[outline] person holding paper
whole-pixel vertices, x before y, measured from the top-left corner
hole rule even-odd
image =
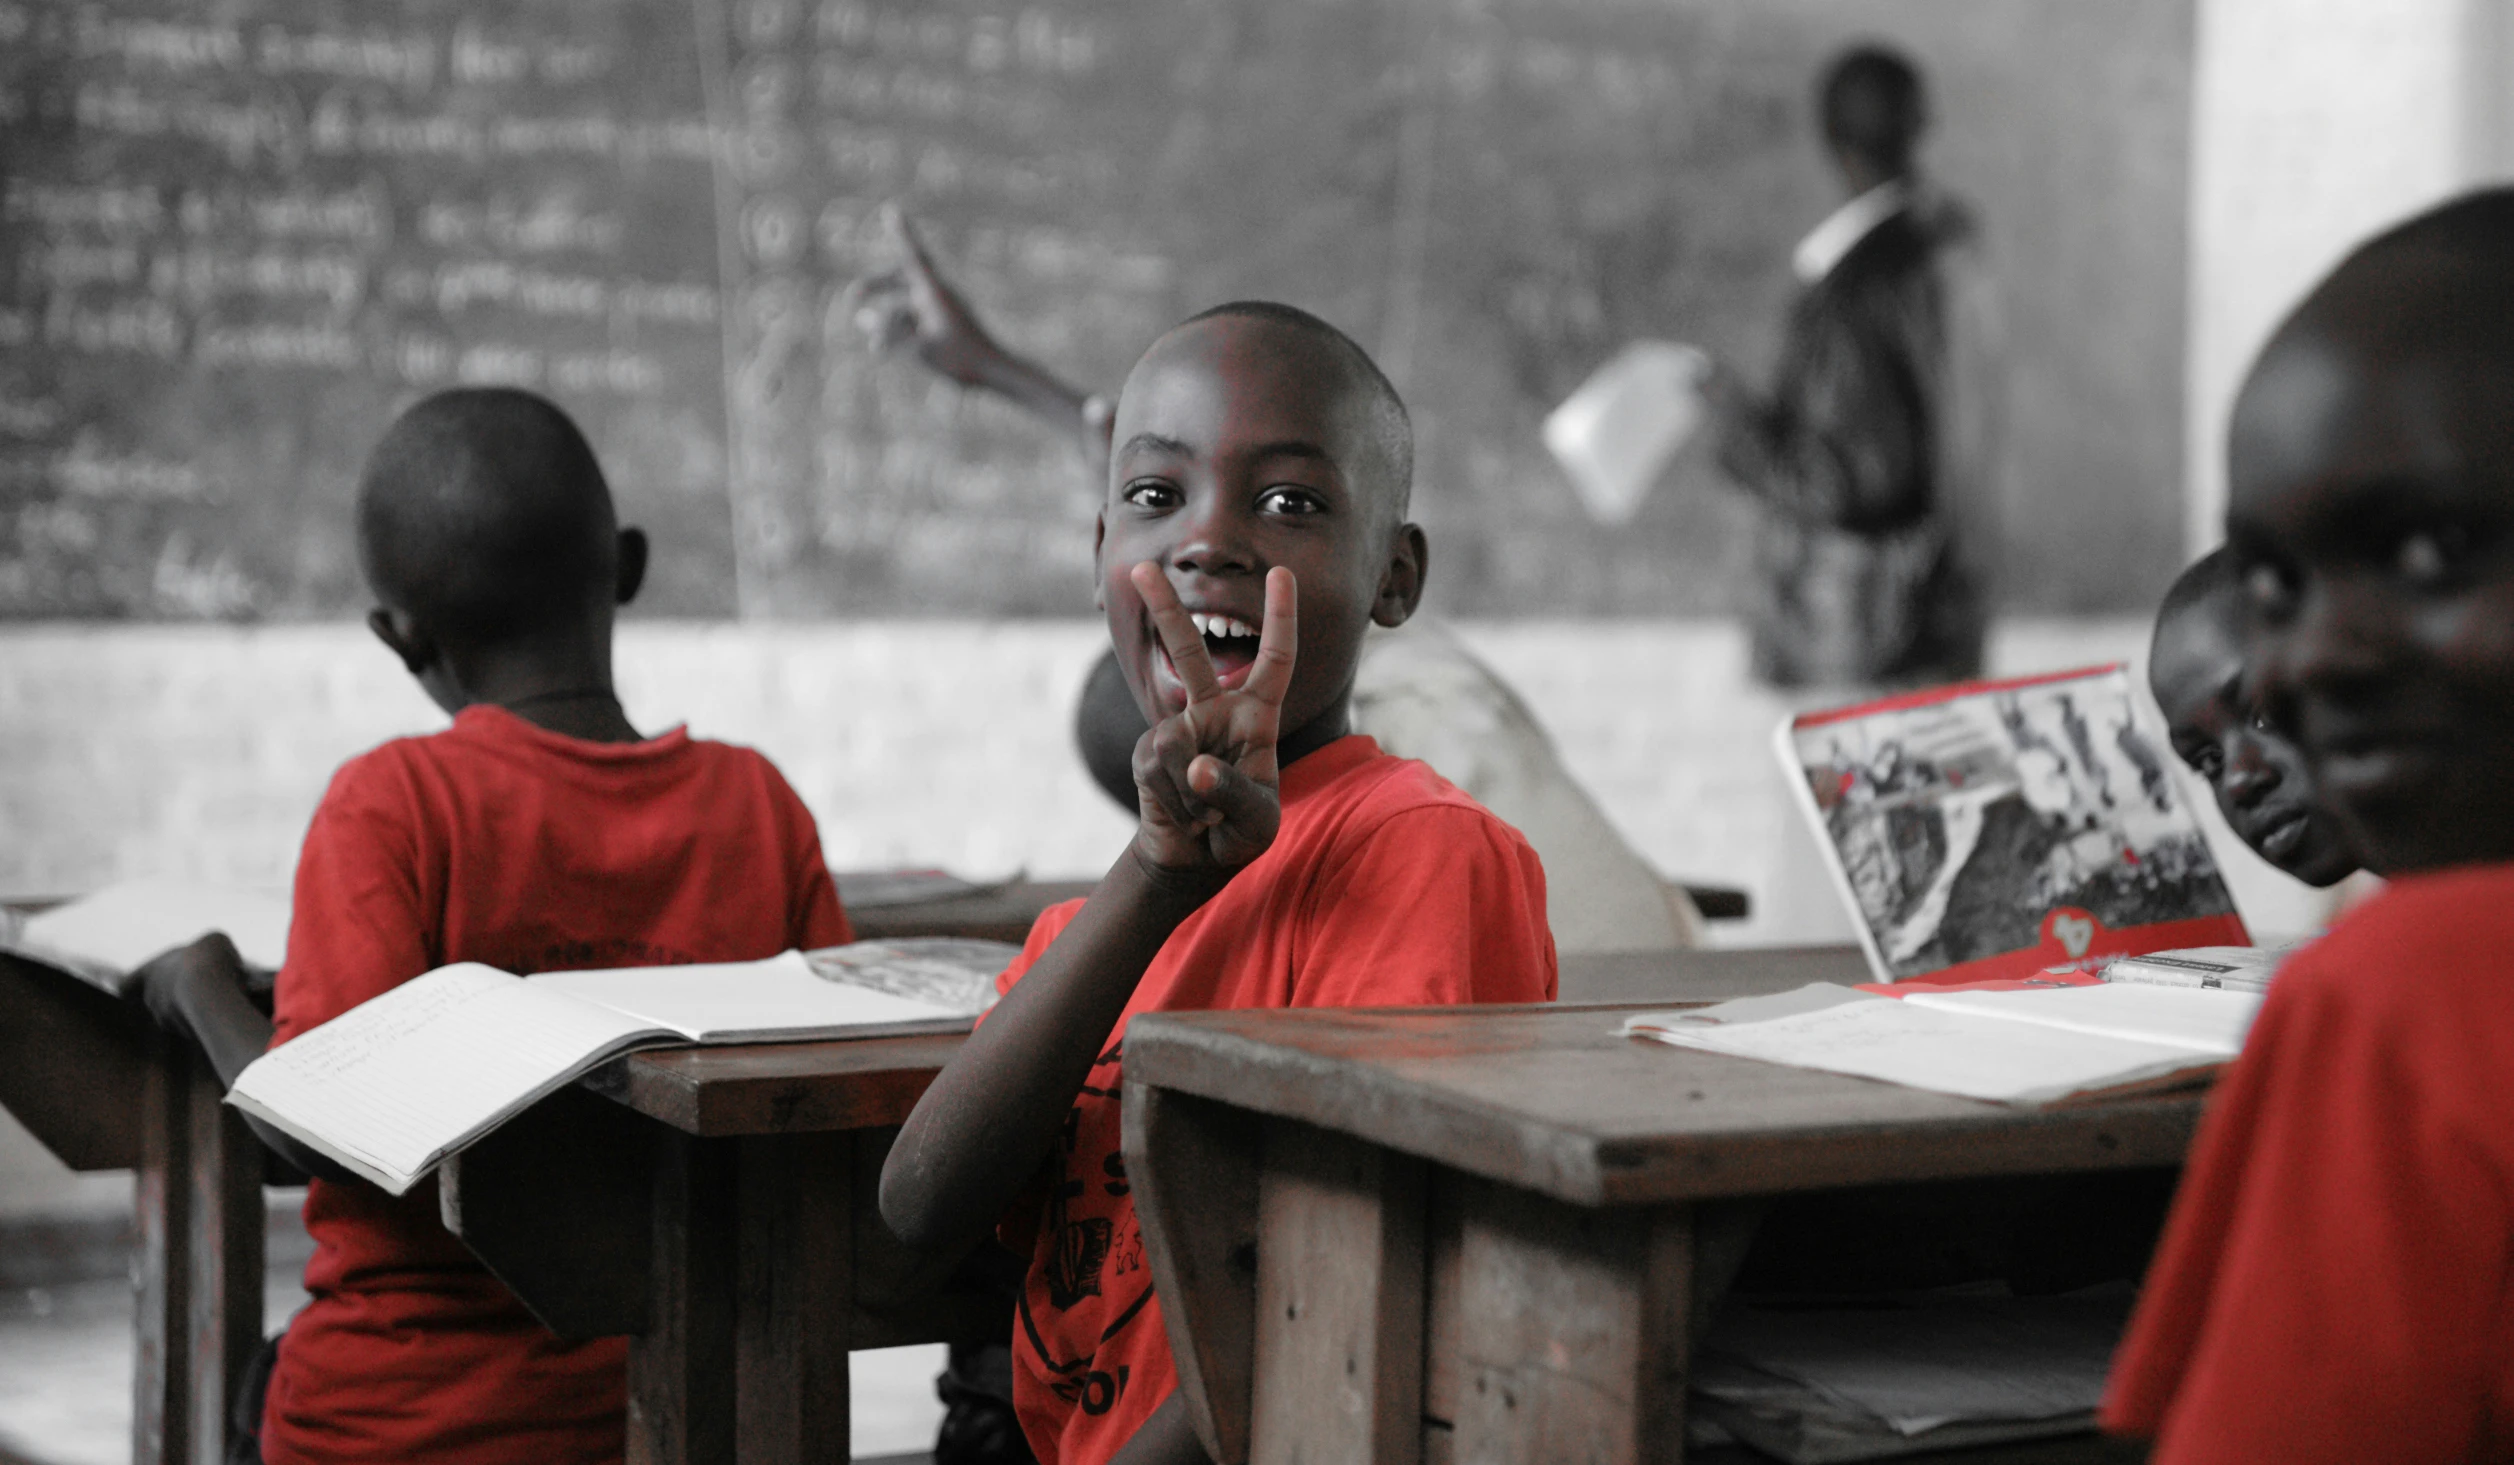
[[[1858,46],[1831,64],[1817,95],[1822,138],[1849,197],[1799,244],[1791,263],[1801,289],[1788,317],[1777,376],[1768,391],[1756,391],[1716,364],[1703,383],[1719,423],[1721,463],[1763,510],[1750,622],[1755,672],[1778,687],[1926,684],[1965,679],[1980,669],[1984,628],[1984,578],[1995,544],[1993,465],[1996,445],[1995,315],[1969,209],[1919,176],[1915,152],[1928,120],[1922,79],[1910,61],[1880,46]]]
[[[216,935],[150,963],[140,982],[151,1010],[198,1041],[228,1085],[260,1054],[440,966],[472,961],[516,972],[755,960],[851,939],[810,815],[769,761],[751,750],[694,739],[678,728],[649,739],[629,724],[611,685],[614,609],[637,593],[647,557],[644,535],[618,526],[604,477],[581,433],[554,404],[520,390],[464,388],[427,398],[400,416],[372,452],[357,490],[360,563],[379,604],[368,624],[454,722],[446,732],[392,741],[343,765],[318,808],[302,849],[274,1021],[250,1005],[232,946]],[[305,1216],[317,1248],[305,1274],[310,1300],[277,1343],[257,1451],[273,1465],[457,1461],[470,1465],[609,1465],[625,1451],[624,1341],[564,1342],[544,1328],[442,1225],[432,1178],[396,1199],[258,1123],[262,1137],[314,1175]]]

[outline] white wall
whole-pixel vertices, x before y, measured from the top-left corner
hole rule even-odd
[[[2509,133],[2509,0],[2200,0],[2194,99],[2186,467],[2189,549],[2195,555],[2220,539],[2225,495],[2224,448],[2227,411],[2250,360],[2287,310],[2352,245],[2381,226],[2473,184],[2508,177]]]

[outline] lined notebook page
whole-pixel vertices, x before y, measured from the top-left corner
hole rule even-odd
[[[1915,993],[1900,999],[1906,1003],[2089,1034],[2165,1044],[2224,1058],[2235,1057],[2263,998],[2257,993],[2125,983],[2036,991]]]
[[[604,1055],[657,1031],[632,1017],[571,999],[483,965],[466,963],[438,969],[394,989],[262,1056],[241,1074],[230,1096],[238,1106],[283,1128],[397,1195],[405,1192],[441,1158]]]
[[[1674,1045],[1881,1080],[1974,1098],[2034,1104],[2086,1090],[2139,1081],[2214,1061],[2192,1049],[2006,1021],[1818,984],[1795,992],[1720,1004],[1698,1010],[1640,1014],[1626,1020],[1623,1031]]]
[[[962,1019],[966,1014],[939,1005],[821,978],[800,952],[790,951],[763,961],[544,973],[529,979],[534,988],[565,993],[656,1027],[669,1028],[698,1043],[718,1043],[751,1038],[801,1039],[897,1025]]]

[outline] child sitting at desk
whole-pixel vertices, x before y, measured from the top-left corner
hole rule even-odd
[[[1120,1151],[1121,1042],[1130,1016],[1155,1010],[1548,1000],[1557,986],[1541,866],[1521,836],[1420,763],[1393,758],[1347,728],[1352,681],[1366,625],[1402,623],[1420,598],[1428,545],[1405,518],[1412,440],[1401,402],[1362,350],[1323,321],[1280,305],[1238,303],[1197,316],[1154,343],[1121,392],[1097,549],[1101,602],[1127,683],[1152,726],[1135,745],[1139,831],[1090,899],[1046,911],[1002,983],[1007,995],[914,1109],[883,1172],[881,1210],[899,1236],[920,1250],[947,1251],[1031,1200],[1005,1231],[1033,1254],[1015,1333],[1015,1400],[1033,1447],[1047,1465],[1200,1460],[1148,1275]]]
[[[2281,969],[2237,1063],[2212,1100],[2109,1391],[2104,1419],[2114,1430],[2156,1436],[2156,1464],[2504,1460],[2514,1449],[2514,1324],[2506,1293],[2514,1240],[2514,701],[2514,231],[2514,190],[2489,190],[2430,211],[2358,248],[2283,323],[2252,368],[2231,418],[2228,528],[2234,568],[2249,601],[2249,652],[2275,724],[2294,730],[2318,783],[2368,866],[2393,882]]]
[[[2285,873],[2317,889],[2332,886],[2359,868],[2360,862],[2334,814],[2318,797],[2301,749],[2260,710],[2244,653],[2244,605],[2230,550],[2220,547],[2189,566],[2167,591],[2153,632],[2148,665],[2149,686],[2165,718],[2173,750],[2208,783],[2227,825],[2248,847]]]
[[[455,722],[448,731],[390,742],[349,762],[335,775],[304,840],[274,1024],[247,1001],[232,948],[217,936],[151,963],[143,982],[152,1011],[198,1040],[227,1084],[258,1054],[439,965],[476,960],[516,972],[753,959],[850,940],[810,813],[761,754],[671,731],[646,739],[626,720],[610,678],[613,609],[636,594],[647,559],[644,535],[617,526],[609,491],[589,446],[558,407],[520,390],[464,389],[433,396],[404,413],[374,450],[360,486],[357,518],[362,566],[379,604],[368,624]],[[460,1460],[469,1465],[562,1465],[620,1460],[625,1438],[623,1341],[564,1342],[549,1332],[441,1224],[433,1181],[393,1199],[268,1128],[262,1138],[314,1175],[304,1215],[317,1247],[304,1279],[312,1299],[279,1341],[258,1444],[271,1463]]]

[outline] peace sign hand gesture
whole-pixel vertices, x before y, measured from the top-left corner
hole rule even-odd
[[[1223,689],[1200,635],[1161,567],[1147,560],[1130,571],[1156,632],[1188,696],[1184,710],[1151,726],[1135,746],[1132,768],[1141,812],[1136,850],[1156,873],[1228,873],[1254,859],[1273,843],[1281,818],[1277,745],[1283,703],[1290,686],[1297,642],[1296,581],[1289,568],[1268,571],[1258,651],[1238,689]]]

